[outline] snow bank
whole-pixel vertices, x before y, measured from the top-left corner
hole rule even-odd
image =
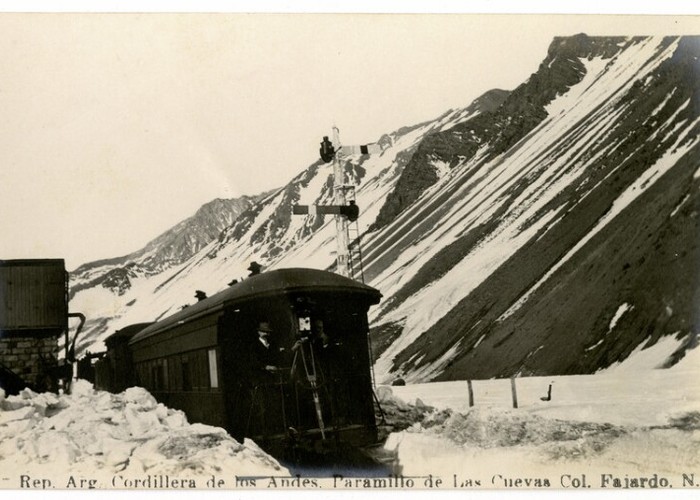
[[[535,415],[519,412],[480,408],[473,408],[465,414],[446,410],[433,414],[421,423],[422,428],[429,434],[438,435],[460,445],[478,446],[483,448],[506,447],[522,445],[539,445],[544,443],[574,441],[580,446],[585,441],[590,441],[593,448],[602,447],[607,440],[625,433],[622,427],[606,424],[550,419]]]
[[[417,423],[422,421],[425,416],[434,411],[434,408],[425,404],[418,397],[413,405],[405,402],[400,398],[394,395],[392,389],[387,386],[381,386],[377,388],[377,398],[380,404],[381,412],[376,415],[379,425],[380,435],[380,439],[385,438],[388,433],[401,431]]]
[[[38,394],[26,389],[17,396],[6,397],[0,392],[0,467],[4,472],[54,474],[58,476],[88,474],[93,478],[97,472],[108,479],[118,472],[123,477],[165,474],[187,477],[227,473],[241,475],[285,473],[278,462],[247,439],[242,445],[220,428],[199,424],[189,424],[183,412],[170,409],[160,404],[144,389],[135,387],[118,394],[95,391],[90,383],[80,380],[74,383],[71,395]]]

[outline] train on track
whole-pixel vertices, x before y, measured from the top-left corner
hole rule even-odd
[[[154,323],[131,325],[106,338],[107,352],[95,365],[95,385],[100,389],[119,391],[134,385],[144,387],[166,406],[184,411],[191,422],[200,422],[225,428],[237,439],[250,438],[271,454],[292,461],[350,447],[354,449],[375,443],[377,439],[370,353],[368,346],[368,308],[381,300],[379,290],[337,274],[313,269],[293,268],[273,270],[247,278],[210,297],[201,295],[198,302]]]

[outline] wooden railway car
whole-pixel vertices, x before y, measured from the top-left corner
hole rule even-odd
[[[128,343],[136,333],[153,324],[153,322],[133,324],[119,330],[106,339],[105,343],[107,351],[103,353],[98,353],[94,356],[102,358],[94,365],[93,370],[94,378],[85,377],[81,374],[80,363],[92,364],[91,356],[87,356],[79,360],[78,374],[80,378],[95,381],[98,386],[114,392],[121,392],[136,384],[131,353]]]
[[[133,383],[146,388],[160,401],[170,407],[183,410],[191,421],[224,427],[236,438],[250,437],[272,454],[282,456],[293,450],[331,448],[341,443],[359,446],[375,442],[376,434],[368,341],[367,311],[370,306],[379,302],[381,294],[373,288],[333,273],[310,269],[295,268],[276,270],[253,276],[142,329],[128,339],[128,353],[115,353],[125,342],[124,331],[119,339],[108,339],[108,355],[97,368],[97,386],[112,390],[123,388],[125,375],[133,376]],[[116,371],[114,360],[117,355],[121,363],[133,364],[133,369]]]

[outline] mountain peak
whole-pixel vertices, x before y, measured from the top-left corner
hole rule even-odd
[[[612,57],[624,47],[630,44],[637,43],[645,39],[643,37],[603,36],[589,36],[583,32],[575,35],[562,37],[555,37],[549,47],[548,52],[548,59],[545,59],[545,64],[549,58],[558,54],[586,58],[599,56],[607,59]]]
[[[491,89],[474,100],[468,108],[478,112],[490,113],[496,110],[506,99],[510,95],[510,91],[499,89]]]
[[[255,196],[246,196],[230,199],[217,198],[201,206],[195,214],[182,221],[149,242],[141,249],[125,256],[83,264],[70,274],[73,282],[71,286],[71,297],[83,289],[99,285],[112,290],[121,295],[131,287],[130,278],[157,274],[186,261],[219,236],[222,231],[233,224],[238,216],[270,193],[266,192]]]

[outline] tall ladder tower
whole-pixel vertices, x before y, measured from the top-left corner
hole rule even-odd
[[[343,276],[351,277],[349,265],[349,247],[348,218],[340,214],[335,215],[337,256],[336,259],[337,273]],[[339,152],[342,148],[339,135],[339,130],[335,125],[333,128],[333,144],[330,148],[336,150],[332,157],[333,167],[334,183],[333,187],[334,193],[334,204],[339,207],[343,207],[347,205],[345,189],[345,177],[343,169],[343,162],[339,157]],[[322,142],[321,155],[324,160],[323,149],[324,145]]]
[[[333,126],[333,141],[325,135],[321,143],[320,154],[321,158],[324,162],[333,164],[333,205],[293,205],[293,214],[297,215],[308,214],[333,214],[335,218],[336,234],[336,273],[359,281],[364,282],[358,220],[359,214],[359,208],[356,202],[355,185],[345,184],[345,177],[344,166],[346,162],[345,157],[353,155],[366,155],[381,151],[380,145],[374,144],[355,146],[345,146],[341,145],[338,127]]]

